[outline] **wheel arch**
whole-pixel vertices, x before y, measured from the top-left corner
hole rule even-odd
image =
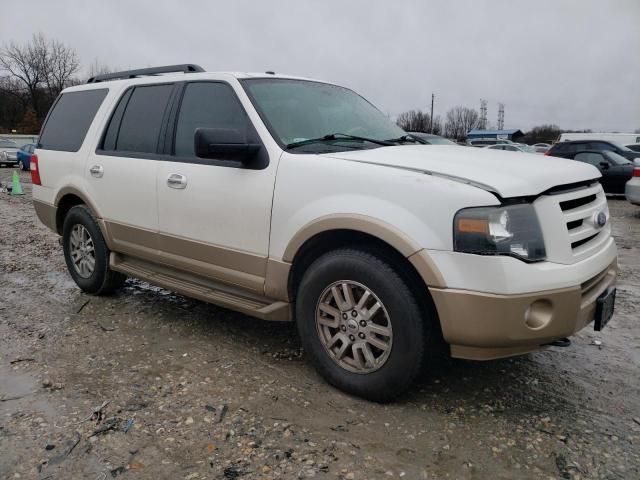
[[[72,187],[65,187],[60,190],[56,196],[54,204],[56,207],[56,230],[58,234],[62,234],[64,219],[71,208],[78,205],[84,205],[88,207],[96,218],[99,226],[106,241],[111,237],[106,234],[104,222],[102,221],[102,217],[94,205],[83,192],[76,188]]]
[[[419,255],[422,249],[404,235],[383,222],[368,222],[361,218],[347,217],[340,217],[339,221],[330,222],[331,228],[319,228],[327,223],[314,223],[311,228],[306,229],[306,235],[300,233],[293,238],[288,246],[283,260],[291,263],[286,280],[286,295],[291,302],[295,301],[298,286],[304,273],[317,258],[330,251],[341,248],[360,248],[375,254],[395,267],[414,293],[423,312],[433,316],[438,336],[442,338],[441,327],[436,307],[429,291],[429,286],[442,286],[442,276],[436,266],[424,255]]]

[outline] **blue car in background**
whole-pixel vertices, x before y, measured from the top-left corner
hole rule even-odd
[[[26,144],[19,149],[17,153],[17,159],[18,167],[24,170],[30,170],[30,162],[31,158],[34,153],[36,146],[35,144]]]

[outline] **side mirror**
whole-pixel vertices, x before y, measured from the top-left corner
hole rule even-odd
[[[244,162],[250,162],[256,157],[261,148],[261,145],[248,142],[245,133],[237,129],[225,128],[199,128],[195,130],[194,141],[195,152],[198,157],[221,160],[234,160]]]
[[[605,162],[603,161],[599,163],[600,167],[600,168],[604,170],[609,169],[610,166],[608,162]]]

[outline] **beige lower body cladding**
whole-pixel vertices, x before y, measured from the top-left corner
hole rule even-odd
[[[516,295],[504,295],[443,288],[430,288],[439,316],[444,338],[450,344],[452,357],[477,360],[486,360],[507,357],[537,350],[546,344],[571,335],[593,322],[598,297],[615,283],[617,266],[615,262],[597,276],[575,287]]]

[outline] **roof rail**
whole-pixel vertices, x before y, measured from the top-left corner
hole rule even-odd
[[[116,72],[99,75],[97,75],[88,79],[87,83],[95,83],[112,80],[121,79],[129,79],[141,76],[149,76],[167,73],[181,72],[185,73],[204,72],[205,70],[198,65],[192,64],[182,64],[176,65],[164,66],[140,69]]]

